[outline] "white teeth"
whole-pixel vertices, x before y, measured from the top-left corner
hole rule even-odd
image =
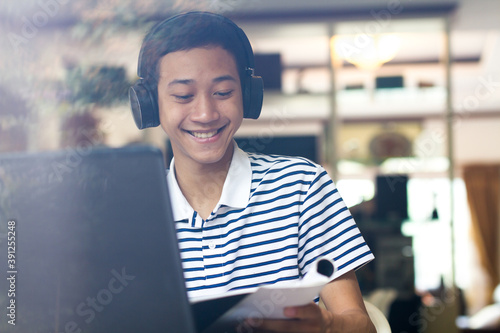
[[[191,134],[197,138],[201,138],[203,139],[210,138],[216,135],[218,131],[213,131],[211,132],[204,133],[196,132],[191,132]]]

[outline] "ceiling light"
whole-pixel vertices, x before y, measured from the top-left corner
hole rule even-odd
[[[384,64],[392,60],[396,55],[399,50],[401,42],[400,37],[396,34],[380,34],[376,35],[358,34],[349,35],[336,35],[331,38],[330,42],[330,46],[332,50],[332,64],[337,67],[342,65],[343,61],[347,61],[362,70],[374,70],[379,68]]]

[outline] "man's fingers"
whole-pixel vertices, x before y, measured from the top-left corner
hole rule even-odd
[[[284,309],[284,314],[288,319],[284,320],[276,319],[254,319],[250,318],[246,321],[251,327],[255,328],[255,332],[313,332],[321,332],[322,322],[322,310],[314,303],[307,304],[309,305],[294,307],[288,307]]]
[[[295,320],[291,319],[287,320],[279,320],[267,319],[261,322],[260,322],[258,326],[253,326],[255,328],[255,332],[261,333],[262,332],[275,332],[290,333],[319,332],[320,326],[317,321],[303,320]],[[251,326],[253,325],[250,323]]]
[[[284,313],[285,317],[305,320],[303,319],[315,319],[321,316],[321,310],[315,303],[311,303],[309,304],[304,306],[294,307],[289,307],[285,308]]]

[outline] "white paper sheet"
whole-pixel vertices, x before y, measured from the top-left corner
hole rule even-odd
[[[226,293],[224,297],[251,292],[243,299],[223,315],[207,332],[229,332],[228,327],[232,327],[244,325],[245,319],[250,318],[262,319],[266,318],[279,319],[284,319],[284,307],[305,305],[313,301],[319,294],[321,290],[327,283],[331,281],[336,268],[332,260],[325,258],[319,258],[315,262],[307,274],[300,280],[292,282],[275,285],[262,286],[251,291],[247,290]],[[208,299],[199,298],[191,302],[200,302]]]

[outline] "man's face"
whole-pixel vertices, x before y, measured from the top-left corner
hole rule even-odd
[[[234,57],[227,51],[219,46],[203,48],[197,48],[169,53],[160,59],[159,70],[158,97],[160,121],[171,142],[176,161],[193,162],[204,165],[229,162],[232,152],[232,140],[243,119],[243,109],[241,85]]]

